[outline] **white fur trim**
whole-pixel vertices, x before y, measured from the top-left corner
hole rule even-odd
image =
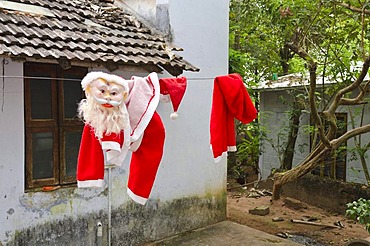
[[[170,96],[171,95],[167,94],[166,95],[160,94],[160,101],[164,103],[168,103],[171,102]]]
[[[118,84],[124,87],[124,90],[128,92],[129,90],[129,88],[126,80],[119,76],[112,74],[105,73],[100,71],[91,71],[93,72],[89,72],[83,79],[82,78],[81,85],[84,91],[90,83],[95,80],[99,78],[101,78],[109,82],[113,82]]]
[[[111,164],[118,165],[118,163],[116,163],[116,160],[119,155],[120,155],[121,151],[121,148],[119,151],[115,150],[108,151],[104,152],[106,153],[106,164]]]
[[[143,137],[143,133],[136,141],[131,144],[130,149],[133,153],[134,152],[138,149],[141,144]]]
[[[228,151],[232,152],[236,152],[237,150],[236,146],[228,146]]]
[[[157,108],[159,101],[160,94],[160,90],[159,81],[157,73],[153,72],[152,71],[145,79],[151,78],[151,79],[154,89],[155,94],[152,100],[148,106],[147,110],[144,115],[143,115],[140,123],[137,127],[133,133],[131,137],[131,141],[134,142],[138,140],[138,139],[143,133],[150,121],[153,116],[154,113]]]
[[[80,188],[89,188],[91,187],[100,188],[104,187],[104,180],[100,179],[96,180],[89,180],[81,181],[77,181],[77,186]]]
[[[130,147],[130,126],[127,126],[124,130],[124,139],[128,139],[129,140],[125,140],[122,146],[122,148],[118,148],[120,149],[116,151],[116,150],[106,152],[106,157],[107,163],[112,164],[116,166],[122,166],[123,163],[127,155],[128,151]]]
[[[128,188],[127,189],[127,193],[133,201],[134,201],[142,205],[146,205],[145,204],[147,200],[147,198],[144,198],[139,196],[135,194]]]
[[[130,138],[131,128],[129,122],[128,124],[124,129],[124,141],[123,145],[128,146],[130,146],[131,142],[131,136]]]
[[[113,150],[120,151],[121,148],[119,143],[118,142],[110,141],[102,141],[101,146],[102,144],[102,149],[105,150]]]

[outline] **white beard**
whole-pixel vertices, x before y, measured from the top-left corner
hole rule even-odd
[[[105,108],[101,106],[92,98],[88,99],[83,99],[79,104],[78,109],[79,117],[87,124],[94,128],[95,136],[99,139],[103,138],[103,134],[108,135],[112,133],[119,134],[123,130],[129,125],[129,121],[128,112],[125,103],[121,103],[121,105],[117,107],[109,108]]]

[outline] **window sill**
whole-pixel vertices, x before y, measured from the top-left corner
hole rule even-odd
[[[63,189],[70,188],[77,188],[77,183],[75,183],[71,184],[61,185],[47,186],[32,188],[26,188],[25,193],[36,192],[51,192]]]

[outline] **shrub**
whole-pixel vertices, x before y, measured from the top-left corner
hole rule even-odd
[[[346,216],[347,216],[351,219],[358,221],[361,224],[365,225],[365,229],[370,233],[370,200],[367,200],[363,198],[361,198],[356,201],[347,204]]]

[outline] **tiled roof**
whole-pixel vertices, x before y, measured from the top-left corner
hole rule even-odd
[[[124,64],[163,68],[174,75],[181,74],[183,70],[198,71],[199,69],[185,60],[176,52],[182,50],[173,47],[157,34],[155,34],[136,19],[128,12],[109,3],[102,3],[90,0],[20,0],[4,1],[0,0],[0,55],[25,58],[29,57],[61,60],[95,62],[105,65]]]

